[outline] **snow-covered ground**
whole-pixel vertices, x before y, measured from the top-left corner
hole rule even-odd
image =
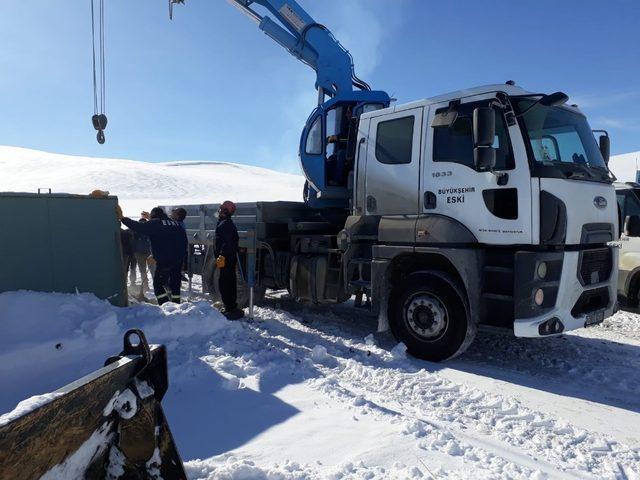
[[[318,479],[495,478],[640,478],[640,316],[621,312],[598,327],[550,339],[519,339],[483,331],[468,352],[453,361],[438,365],[409,358],[388,334],[376,334],[376,321],[348,304],[327,309],[296,306],[283,294],[271,294],[254,321],[228,322],[205,300],[197,299],[179,306],[141,304],[120,310],[88,294],[72,295],[16,292],[0,294],[3,330],[0,358],[0,412],[10,411],[21,399],[53,390],[101,365],[104,358],[120,350],[122,332],[140,326],[152,342],[168,345],[170,387],[163,404],[191,479]]]
[[[101,366],[105,358],[120,351],[122,334],[129,328],[142,327],[151,343],[163,343],[168,347],[170,387],[163,404],[190,479],[260,479],[271,480],[324,479],[542,478],[640,479],[640,316],[622,311],[599,326],[547,339],[516,339],[503,334],[481,331],[471,349],[452,361],[437,364],[411,359],[389,334],[376,333],[376,321],[350,303],[330,308],[313,308],[296,305],[283,293],[271,293],[253,321],[227,322],[207,300],[197,296],[180,306],[137,304],[119,309],[86,293],[75,295],[12,292],[0,294],[0,416],[0,424],[52,397],[47,393]],[[0,190],[31,191],[48,186],[59,192],[85,193],[99,187],[119,196],[130,215],[154,204],[215,202],[227,197],[242,201],[286,199],[298,200],[303,179],[258,168],[216,163],[171,165],[62,156],[0,146]]]

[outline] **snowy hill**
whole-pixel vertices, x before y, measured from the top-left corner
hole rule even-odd
[[[36,192],[38,188],[51,188],[53,192],[86,194],[95,189],[107,190],[112,194],[118,196],[126,214],[133,216],[156,205],[180,203],[192,204],[213,203],[229,199],[239,202],[246,201],[302,200],[303,177],[252,166],[220,162],[202,162],[192,161],[165,163],[153,163],[129,160],[63,155],[16,147],[0,146],[0,191]],[[635,181],[636,161],[640,164],[640,151],[611,157],[610,167],[620,181]]]
[[[138,161],[62,155],[15,147],[0,146],[0,191],[36,192],[38,188],[50,188],[57,193],[77,193],[86,194],[95,189],[107,190],[113,195],[118,196],[126,214],[135,216],[142,210],[147,210],[156,205],[179,203],[214,203],[229,199],[239,202],[262,200],[302,200],[303,177],[252,166],[218,162],[151,163]]]
[[[636,181],[636,174],[637,166],[640,167],[640,151],[613,156],[611,158],[609,165],[610,168],[619,181]]]

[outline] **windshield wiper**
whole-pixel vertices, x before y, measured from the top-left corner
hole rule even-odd
[[[587,166],[581,164],[575,163],[574,162],[573,166],[580,168],[582,172],[586,173],[589,177],[593,178],[597,178],[596,177]],[[574,172],[576,171],[570,173],[573,174],[571,175],[576,174],[581,172]],[[572,177],[567,177],[570,178]]]
[[[549,163],[552,165],[560,168],[561,171],[565,174],[568,179],[579,178],[597,178],[590,169],[586,166],[582,164],[576,163],[564,162],[560,160],[556,160]]]
[[[586,172],[576,171],[572,171],[570,172],[565,172],[568,179],[578,179],[591,178],[595,178],[594,176],[590,174],[586,175]]]

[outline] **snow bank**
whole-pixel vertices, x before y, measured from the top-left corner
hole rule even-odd
[[[15,147],[0,146],[0,191],[27,192],[36,192],[38,188],[50,188],[56,193],[66,193],[87,194],[95,189],[107,190],[113,195],[117,195],[127,215],[134,216],[157,205],[214,203],[229,199],[239,202],[285,200],[302,201],[303,177],[252,166],[218,162],[192,162],[152,163],[128,160],[85,157],[56,154]]]
[[[107,357],[120,352],[124,333],[131,328],[142,328],[150,343],[165,343],[170,350],[179,348],[182,342],[209,338],[229,322],[207,302],[200,302],[180,305],[166,304],[162,307],[151,305],[141,305],[123,309],[114,307],[90,294],[69,295],[28,292],[0,293],[0,322],[2,329],[0,356],[0,413],[9,411],[22,399],[54,390],[101,367]],[[47,397],[37,397],[28,404],[22,403],[18,407],[23,411]]]

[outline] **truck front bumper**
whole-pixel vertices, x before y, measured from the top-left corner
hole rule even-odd
[[[618,249],[611,247],[558,252],[517,252],[516,257],[514,303],[514,334],[518,337],[536,337],[554,335],[598,323],[612,315],[615,311],[617,296],[616,281],[618,273]],[[541,306],[536,304],[535,297],[538,290],[542,290],[544,299]],[[538,271],[541,262],[546,264],[547,275],[542,279]]]

